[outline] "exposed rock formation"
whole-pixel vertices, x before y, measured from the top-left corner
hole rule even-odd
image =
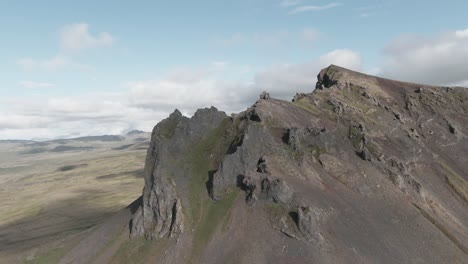
[[[264,93],[263,91],[260,95],[260,99],[267,100],[271,99],[270,94],[264,91]]]
[[[291,102],[273,99],[265,91],[255,104],[244,112],[230,117],[214,108],[199,110],[190,120],[176,111],[154,128],[145,167],[145,185],[142,204],[131,220],[131,235],[157,239],[176,238],[179,246],[167,250],[166,262],[223,263],[235,257],[237,263],[465,263],[468,251],[468,91],[462,88],[431,87],[383,79],[358,73],[332,65],[319,73],[315,92],[308,94],[297,94]]]
[[[143,192],[143,204],[136,212],[131,222],[131,236],[145,236],[152,239],[167,237],[182,233],[184,229],[184,219],[182,202],[177,190],[176,183],[178,179],[184,181],[188,180],[183,169],[178,168],[180,160],[175,160],[182,151],[188,151],[189,146],[194,142],[198,141],[203,137],[205,130],[219,125],[226,117],[224,113],[219,111],[214,108],[198,110],[192,119],[186,118],[177,110],[155,127],[152,134],[152,140],[147,155],[145,167],[145,186]]]

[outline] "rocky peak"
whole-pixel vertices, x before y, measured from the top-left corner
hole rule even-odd
[[[152,239],[167,239],[177,237],[181,244],[168,250],[169,262],[221,263],[232,257],[229,252],[246,252],[238,262],[288,262],[290,257],[304,256],[303,262],[336,263],[393,263],[422,261],[426,263],[463,263],[468,251],[468,177],[465,173],[468,169],[468,91],[460,88],[431,87],[377,78],[332,65],[319,72],[316,89],[307,94],[297,94],[291,102],[273,99],[265,91],[255,104],[245,111],[231,117],[213,107],[198,110],[192,118],[183,117],[178,109],[154,128],[145,166],[145,186],[141,205],[132,218],[131,236],[145,236]],[[409,253],[407,246],[420,249]]]
[[[177,109],[175,109],[174,112],[169,115],[169,118],[173,118],[175,119],[179,117],[182,117],[182,113]]]

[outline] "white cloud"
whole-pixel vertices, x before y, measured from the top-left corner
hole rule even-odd
[[[25,81],[20,81],[19,84],[21,86],[29,89],[40,88],[47,88],[54,87],[55,85],[55,84],[47,82],[43,82]]]
[[[92,70],[94,67],[87,65],[78,63],[73,61],[73,60],[66,56],[58,55],[48,59],[43,59],[23,58],[19,59],[16,63],[21,67],[26,70],[36,70],[55,71],[67,68],[82,70]]]
[[[313,11],[320,11],[329,9],[337,7],[341,5],[340,3],[328,3],[330,4],[322,5],[310,5],[298,6],[291,10],[288,14],[292,15],[304,12]]]
[[[39,70],[54,71],[64,69],[93,70],[94,67],[76,62],[73,57],[74,53],[87,49],[108,46],[113,45],[114,39],[109,33],[105,32],[101,33],[97,36],[91,35],[89,31],[89,25],[85,23],[74,23],[76,24],[65,25],[60,31],[60,51],[53,57],[45,59],[38,59],[27,57],[18,59],[16,63],[25,70]]]
[[[259,89],[262,88],[268,90],[274,97],[285,99],[290,99],[295,92],[302,92],[309,93],[315,88],[315,84],[317,80],[316,76],[321,69],[333,64],[343,67],[359,71],[362,66],[361,58],[358,53],[347,49],[338,49],[325,54],[314,60],[300,64],[293,64],[277,65],[258,73],[255,77],[255,84]]]
[[[259,92],[256,88],[246,83],[234,81],[222,81],[210,75],[193,78],[194,75],[183,76],[179,74],[179,78],[176,79],[169,76],[165,78],[159,79],[125,83],[128,90],[127,96],[130,104],[139,108],[163,110],[168,113],[176,108],[189,115],[193,114],[197,108],[214,106],[229,112],[236,112],[240,111],[253,101],[255,97]]]
[[[350,69],[360,71],[362,66],[362,63],[360,54],[354,51],[347,49],[338,49],[321,56],[319,60],[322,67],[325,67],[331,64],[338,65]]]
[[[467,29],[461,30],[457,30],[455,33],[456,36],[460,38],[464,38],[468,37],[468,27]]]
[[[381,2],[375,3],[369,5],[361,6],[353,8],[353,11],[357,12],[359,17],[364,18],[366,18],[377,15],[380,11],[388,9],[386,8],[390,6],[393,4],[389,1],[385,2]]]
[[[24,98],[2,102],[0,109],[0,139],[4,139],[13,138],[18,139],[47,138],[51,139],[55,138],[85,136],[89,135],[120,134],[135,128],[142,129],[149,131],[155,123],[163,118],[167,115],[167,111],[157,111],[131,106],[126,100],[126,94],[116,94],[105,93],[101,94],[90,94],[81,96],[67,97],[54,97],[44,100],[43,98],[36,100],[32,98]]]
[[[280,6],[285,7],[289,7],[297,5],[301,3],[302,2],[304,1],[300,0],[283,0],[280,2]]]
[[[413,35],[403,36],[393,41],[384,51],[385,60],[382,66],[382,70],[381,74],[386,77],[421,83],[436,84],[446,85],[456,83],[460,83],[468,80],[468,29],[451,32],[442,33],[434,36],[424,37]]]
[[[121,93],[103,93],[69,97],[35,98],[20,98],[8,101],[4,98],[0,98],[0,139],[15,138],[19,139],[71,137],[106,134],[119,134],[135,129],[150,131],[157,122],[166,117],[176,108],[186,115],[192,115],[198,108],[214,106],[228,113],[238,112],[253,104],[263,90],[270,92],[273,97],[290,100],[296,92],[310,92],[315,88],[316,76],[320,69],[332,63],[359,70],[361,62],[359,54],[346,49],[332,51],[306,63],[290,65],[278,65],[269,67],[254,74],[254,78],[247,81],[230,80],[225,76],[230,74],[236,76],[246,70],[252,71],[251,66],[237,67],[225,62],[214,62],[200,68],[179,68],[163,76],[151,79],[128,82],[123,84],[127,89]]]
[[[60,36],[60,44],[62,49],[66,51],[77,52],[86,49],[107,46],[113,45],[114,39],[108,32],[103,32],[96,36],[91,35],[89,31],[89,25],[86,23],[76,23],[74,24],[66,25],[61,29]]]

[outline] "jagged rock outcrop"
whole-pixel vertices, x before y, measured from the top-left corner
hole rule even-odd
[[[268,199],[272,199],[274,202],[279,203],[288,204],[291,200],[294,194],[292,189],[288,186],[284,180],[278,179],[271,179],[267,177],[262,180],[262,190],[267,198]]]
[[[270,94],[264,91],[264,93],[263,91],[260,95],[260,99],[264,100],[268,100],[271,99]]]
[[[297,224],[300,232],[305,239],[309,242],[319,244],[324,243],[324,238],[321,232],[321,225],[326,219],[330,213],[326,212],[323,210],[310,207],[299,207],[297,211]]]
[[[156,239],[177,240],[176,246],[166,249],[164,261],[178,263],[222,263],[235,257],[237,263],[464,263],[468,252],[468,100],[467,89],[424,86],[365,75],[332,65],[319,73],[315,90],[308,94],[297,94],[291,102],[273,99],[265,91],[253,106],[241,113],[230,117],[214,108],[198,110],[192,118],[183,117],[177,110],[154,128],[145,167],[145,185],[142,204],[134,214],[131,223],[131,235]]]
[[[184,174],[184,170],[179,167],[178,160],[176,163],[177,156],[203,137],[206,130],[217,126],[227,117],[224,112],[221,112],[213,107],[209,109],[201,109],[197,111],[192,119],[186,118],[177,110],[155,127],[152,133],[152,138],[148,151],[145,166],[145,186],[143,192],[143,201],[141,206],[134,215],[130,224],[132,237],[139,236],[144,236],[151,239],[155,239],[173,236],[182,233],[184,229],[184,218],[182,200],[177,188],[176,182],[181,180],[182,184],[189,179]]]

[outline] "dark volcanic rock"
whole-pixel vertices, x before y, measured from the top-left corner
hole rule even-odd
[[[209,109],[201,109],[196,112],[194,116],[190,119],[183,116],[177,109],[166,119],[161,122],[154,128],[150,145],[148,151],[145,166],[145,187],[143,193],[143,204],[133,216],[131,234],[133,236],[145,236],[152,239],[160,238],[182,233],[184,229],[184,216],[182,212],[183,205],[180,196],[177,191],[176,184],[177,181],[185,182],[189,180],[185,175],[184,168],[179,166],[174,159],[182,153],[188,151],[192,144],[202,139],[206,132],[219,126],[223,120],[227,118],[226,114],[212,107]]]
[[[262,184],[262,192],[264,192],[267,198],[272,199],[274,202],[287,204],[291,201],[293,194],[293,190],[288,186],[284,180],[278,179],[271,179],[267,177],[263,179]]]
[[[177,110],[154,128],[145,166],[145,185],[141,205],[134,213],[130,224],[132,236],[145,236],[151,239],[168,239],[173,242],[156,261],[164,263],[224,263],[234,260],[240,263],[465,263],[468,252],[468,128],[468,90],[460,88],[433,87],[388,80],[355,72],[332,65],[320,72],[315,90],[309,94],[296,95],[292,102],[277,100],[264,93],[254,105],[245,111],[231,117],[213,108],[198,110],[192,118],[183,117]],[[240,192],[246,199],[240,199]]]
[[[260,94],[260,99],[267,100],[271,99],[270,94],[264,91]]]
[[[360,152],[359,151],[359,156],[364,160],[368,161],[372,161],[372,155],[369,150],[365,147],[364,146]]]

